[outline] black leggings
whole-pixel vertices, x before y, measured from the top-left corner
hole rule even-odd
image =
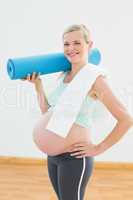
[[[48,156],[47,158],[48,172],[50,180],[58,198],[58,200],[83,200],[87,183],[88,182],[93,170],[93,157],[75,158],[77,157],[72,156],[71,157],[69,152],[61,154],[54,156]]]

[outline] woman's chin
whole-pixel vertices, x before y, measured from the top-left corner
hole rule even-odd
[[[80,57],[75,56],[73,57],[67,57],[67,59],[68,59],[70,63],[75,64],[80,62],[82,61],[78,58]]]
[[[80,63],[80,60],[76,59],[72,58],[74,59],[70,59],[71,64],[76,64]]]

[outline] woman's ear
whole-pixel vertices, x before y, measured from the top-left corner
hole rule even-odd
[[[88,49],[92,48],[93,44],[93,41],[89,41],[88,44]]]

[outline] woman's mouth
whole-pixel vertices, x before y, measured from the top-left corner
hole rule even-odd
[[[72,58],[73,57],[74,57],[78,54],[80,53],[78,52],[76,53],[71,53],[67,54],[68,56]]]

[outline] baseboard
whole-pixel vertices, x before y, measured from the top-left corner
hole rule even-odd
[[[27,157],[29,158],[25,157],[22,157],[0,156],[0,164],[11,165],[46,165],[47,163],[47,159],[33,158]],[[97,169],[112,169],[133,170],[133,163],[117,162],[111,162],[99,161],[95,161],[94,167]]]
[[[46,159],[35,158],[29,157],[19,157],[5,156],[0,156],[0,164],[8,164],[23,165],[42,165],[46,164]]]

